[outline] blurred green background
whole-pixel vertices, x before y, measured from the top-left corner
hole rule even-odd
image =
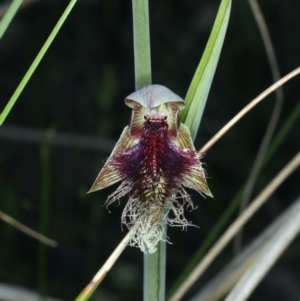
[[[120,217],[126,198],[117,206],[103,207],[106,198],[117,186],[91,194],[86,194],[129,119],[130,111],[124,104],[124,98],[134,90],[134,78],[131,1],[78,0],[77,4],[7,119],[0,129],[0,210],[38,231],[44,215],[48,236],[59,242],[58,248],[47,248],[46,267],[46,293],[60,299],[73,300],[96,272],[127,232],[120,224]],[[167,290],[177,278],[197,248],[207,236],[235,194],[247,178],[273,107],[275,99],[274,93],[250,113],[222,139],[208,151],[204,159],[209,176],[208,183],[215,199],[205,199],[190,191],[198,208],[185,216],[200,228],[190,227],[187,232],[177,228],[169,228],[168,233],[171,242],[168,246],[167,273]],[[252,99],[272,84],[271,72],[260,35],[247,1],[233,1],[231,17],[221,56],[195,145],[198,149]],[[153,78],[153,83],[165,85],[184,98],[209,36],[220,1],[211,0],[199,1],[192,0],[180,1],[150,1],[150,18]],[[0,106],[1,112],[68,3],[64,0],[44,0],[35,2],[18,13],[0,43]],[[0,283],[14,284],[36,291],[42,278],[38,261],[38,242],[0,221]],[[282,76],[300,66],[300,4],[298,0],[263,0],[260,4],[271,34]],[[91,300],[142,300],[143,256],[138,249],[128,247]],[[298,237],[249,300],[298,300],[300,296],[300,241]],[[245,245],[299,196],[299,171],[276,191],[268,202],[250,222],[246,228],[244,240]],[[255,196],[299,150],[300,125],[298,121],[270,162],[260,175],[254,192]],[[281,127],[300,100],[299,77],[284,85],[285,101],[277,129]],[[191,294],[233,257],[230,245],[194,288]]]

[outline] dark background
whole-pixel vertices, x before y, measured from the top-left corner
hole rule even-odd
[[[131,110],[124,105],[123,99],[134,90],[134,76],[131,1],[110,1],[79,0],[63,27],[0,130],[0,209],[33,229],[40,229],[43,207],[49,222],[47,235],[59,242],[59,248],[47,248],[47,294],[66,300],[73,300],[96,272],[127,232],[120,225],[120,217],[126,198],[117,208],[114,204],[107,210],[103,205],[108,195],[115,189],[117,185],[92,194],[86,194],[123,129],[128,123]],[[209,150],[204,159],[209,177],[208,182],[214,197],[205,199],[190,191],[198,208],[186,216],[200,228],[192,227],[186,231],[176,228],[167,230],[172,244],[168,245],[167,276],[167,290],[171,287],[198,247],[218,220],[237,191],[246,180],[274,104],[274,93],[254,109],[214,146]],[[230,21],[222,52],[195,145],[199,148],[252,99],[272,84],[272,77],[260,35],[247,1],[233,1]],[[166,86],[184,98],[209,36],[220,1],[173,1],[150,1],[151,52],[153,82]],[[0,43],[0,109],[2,110],[25,73],[68,3],[61,0],[45,0],[36,2],[18,13]],[[300,65],[300,4],[298,0],[266,0],[260,2],[277,54],[281,74],[285,75]],[[0,221],[0,282],[18,285],[38,291],[38,242]],[[128,247],[95,294],[94,300],[142,300],[143,256],[139,249]],[[298,238],[271,271],[249,300],[298,300],[300,296],[300,242]],[[299,172],[289,178],[272,196],[268,202],[250,222],[246,229],[244,242],[248,242],[295,200],[299,193]],[[298,121],[260,176],[254,191],[255,196],[299,150],[300,125]],[[295,78],[284,86],[285,101],[277,129],[285,122],[300,98],[299,78]],[[35,130],[69,134],[73,139],[68,147],[47,143],[34,132],[37,142],[30,142],[28,130]],[[201,282],[217,272],[232,256],[232,245],[216,261]],[[76,135],[98,139],[99,147],[94,149],[78,145]],[[40,204],[48,200],[48,208]],[[200,281],[193,291],[200,287]]]

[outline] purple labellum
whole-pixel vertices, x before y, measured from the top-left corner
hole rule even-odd
[[[199,164],[198,155],[193,151],[184,150],[172,144],[168,136],[168,126],[166,117],[147,117],[143,126],[142,137],[138,144],[122,153],[112,158],[112,163],[121,175],[122,179],[129,183],[129,196],[132,198],[138,198],[142,202],[158,203],[156,205],[163,205],[167,198],[171,196],[171,190],[180,185],[180,182],[184,181],[184,176],[192,172],[191,167]]]
[[[117,144],[97,178],[90,191],[100,190],[119,181],[123,181],[116,191],[108,197],[107,204],[110,204],[125,195],[129,194],[129,199],[122,216],[122,221],[131,230],[131,244],[139,247],[146,252],[145,243],[150,253],[155,251],[157,242],[164,239],[162,224],[186,226],[191,224],[184,218],[183,206],[187,204],[193,207],[191,199],[184,189],[184,186],[191,188],[202,194],[212,196],[207,185],[205,174],[201,164],[199,155],[195,150],[190,135],[189,129],[179,121],[179,110],[184,107],[184,101],[168,89],[159,85],[150,85],[128,96],[124,102],[133,109],[129,126],[125,128]],[[171,210],[173,217],[168,216]]]

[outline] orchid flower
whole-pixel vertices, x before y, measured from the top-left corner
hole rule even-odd
[[[184,207],[193,208],[193,203],[189,194],[185,191],[184,186],[193,189],[203,195],[212,196],[207,184],[205,172],[200,161],[201,155],[195,150],[190,133],[189,128],[180,122],[179,113],[185,106],[184,100],[167,88],[160,85],[149,85],[129,95],[125,100],[126,105],[133,109],[129,125],[124,129],[120,138],[89,192],[99,190],[122,181],[117,190],[108,197],[106,204],[108,205],[128,194],[129,198],[122,214],[122,223],[128,227],[131,236],[130,245],[139,247],[142,251],[151,253],[155,252],[157,244],[160,240],[167,240],[164,231],[164,225],[185,227],[192,224],[184,218]]]

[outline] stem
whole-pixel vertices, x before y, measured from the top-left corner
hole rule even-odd
[[[135,77],[135,88],[137,90],[147,85],[151,84],[151,67],[150,44],[149,23],[148,0],[132,0],[133,10],[134,49]],[[163,301],[165,298],[165,273],[166,251],[166,242],[161,241],[158,246],[157,252],[153,254],[144,254],[144,301]]]
[[[130,236],[129,233],[128,233],[113,252],[104,264],[93,278],[83,290],[80,294],[75,300],[76,301],[87,301],[92,295],[96,289],[106,276],[110,270],[111,268],[127,246],[130,240]]]
[[[55,241],[47,237],[32,229],[21,223],[15,219],[1,211],[0,212],[0,220],[2,220],[8,224],[14,227],[20,231],[21,231],[27,235],[30,236],[35,239],[42,243],[52,247],[57,247],[58,243]]]
[[[133,10],[133,17],[134,51],[135,79],[135,86],[136,90],[137,90],[147,85],[150,85],[152,81],[151,76],[151,65],[150,44],[149,21],[148,0],[132,0]]]
[[[160,241],[156,252],[152,254],[144,254],[144,295],[143,301],[161,301],[165,300],[165,278],[166,256],[166,241]]]

